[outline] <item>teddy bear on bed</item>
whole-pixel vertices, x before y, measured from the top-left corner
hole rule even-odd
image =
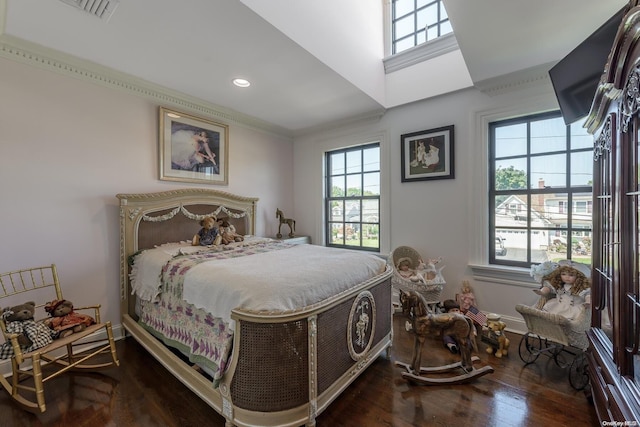
[[[202,227],[197,234],[193,237],[192,241],[192,245],[195,246],[202,245],[200,246],[219,245],[222,241],[222,237],[220,234],[218,226],[218,219],[214,216],[207,216],[200,221],[200,224]]]
[[[96,323],[92,317],[87,315],[75,312],[72,302],[67,299],[49,301],[45,306],[45,311],[52,317],[44,320],[44,323],[51,329],[57,332],[59,338],[63,338],[74,333],[80,332],[86,329],[86,327]]]
[[[52,330],[41,322],[34,321],[36,303],[31,301],[22,304],[6,308],[2,312],[2,317],[6,326],[6,332],[9,334],[18,334],[17,340],[19,346],[27,352],[33,351],[50,344],[57,335],[57,332]],[[0,346],[0,359],[6,359],[14,355],[14,351],[11,341],[7,341]]]
[[[224,218],[219,220],[218,219],[219,229],[222,239],[222,244],[227,244],[236,242],[240,242],[244,241],[244,237],[236,232],[236,228],[225,219]]]

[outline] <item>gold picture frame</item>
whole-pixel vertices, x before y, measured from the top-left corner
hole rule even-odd
[[[159,111],[159,180],[228,185],[228,178],[229,166],[228,159],[229,131],[228,126],[203,118],[165,108],[160,106]]]

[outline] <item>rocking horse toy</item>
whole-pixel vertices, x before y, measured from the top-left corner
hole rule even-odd
[[[290,218],[286,218],[281,210],[277,208],[276,212],[276,216],[279,221],[279,230],[278,228],[277,238],[282,238],[281,229],[282,225],[285,224],[289,226],[290,231],[288,235],[291,238],[295,237],[295,220]]]
[[[423,385],[452,384],[462,384],[489,373],[493,373],[494,369],[490,366],[485,366],[479,369],[474,369],[473,363],[479,360],[478,356],[471,357],[472,349],[478,351],[474,333],[473,321],[464,315],[457,313],[433,314],[428,311],[426,301],[422,295],[415,291],[404,292],[400,289],[400,301],[402,308],[402,313],[409,318],[406,324],[407,331],[415,335],[413,355],[411,364],[395,361],[396,365],[403,368],[407,371],[402,373],[402,377],[411,382]],[[461,361],[448,365],[432,367],[421,367],[421,358],[426,336],[435,334],[439,332],[453,336],[459,344],[460,349]],[[442,377],[427,377],[422,374],[443,373],[461,368],[464,373],[456,376]]]

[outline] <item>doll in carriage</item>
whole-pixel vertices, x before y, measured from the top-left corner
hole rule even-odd
[[[588,381],[586,369],[586,358],[584,353],[588,345],[586,333],[589,327],[591,318],[590,299],[590,268],[586,265],[567,260],[556,262],[548,261],[532,267],[531,274],[537,282],[541,282],[541,287],[533,291],[541,297],[534,306],[519,304],[515,308],[524,318],[528,331],[522,338],[519,348],[520,358],[527,364],[535,362],[541,353],[553,358],[560,367],[569,366],[569,379],[572,386],[577,389],[583,389]],[[566,354],[574,356],[570,363],[565,358]]]
[[[590,303],[590,282],[587,276],[589,273],[586,269],[587,267],[583,264],[561,261],[555,269],[550,273],[543,277],[542,287],[538,290],[533,291],[544,297],[546,300],[541,310],[564,316],[571,321],[579,321],[589,307]]]
[[[389,256],[388,262],[393,268],[394,273],[392,277],[391,282],[395,289],[406,291],[416,291],[423,295],[427,302],[428,310],[432,312],[439,312],[438,307],[443,289],[446,282],[442,274],[443,267],[435,267],[442,261],[441,257],[434,259],[427,259],[426,263],[416,249],[406,246],[400,246],[393,250]]]

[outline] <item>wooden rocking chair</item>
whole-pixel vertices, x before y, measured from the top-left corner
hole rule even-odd
[[[99,309],[100,305],[86,307],[74,308],[75,311],[91,310],[96,323],[79,332],[75,332],[63,338],[55,339],[46,346],[30,351],[20,346],[17,334],[7,332],[7,324],[0,317],[0,326],[6,343],[10,343],[14,353],[10,357],[12,369],[12,375],[9,379],[0,374],[0,382],[15,401],[26,410],[36,413],[45,411],[44,383],[69,370],[77,370],[92,371],[113,366],[119,366],[112,329],[111,322],[101,322]],[[42,320],[46,317],[44,307],[47,302],[63,299],[55,264],[48,266],[30,268],[0,274],[0,307],[14,306],[29,301],[36,301],[35,321]],[[91,359],[101,354],[110,354],[108,358],[104,357],[95,364],[88,363]],[[81,345],[85,351],[74,355],[74,348]],[[95,334],[98,336],[92,341],[83,339]],[[53,372],[43,375],[44,370]]]

